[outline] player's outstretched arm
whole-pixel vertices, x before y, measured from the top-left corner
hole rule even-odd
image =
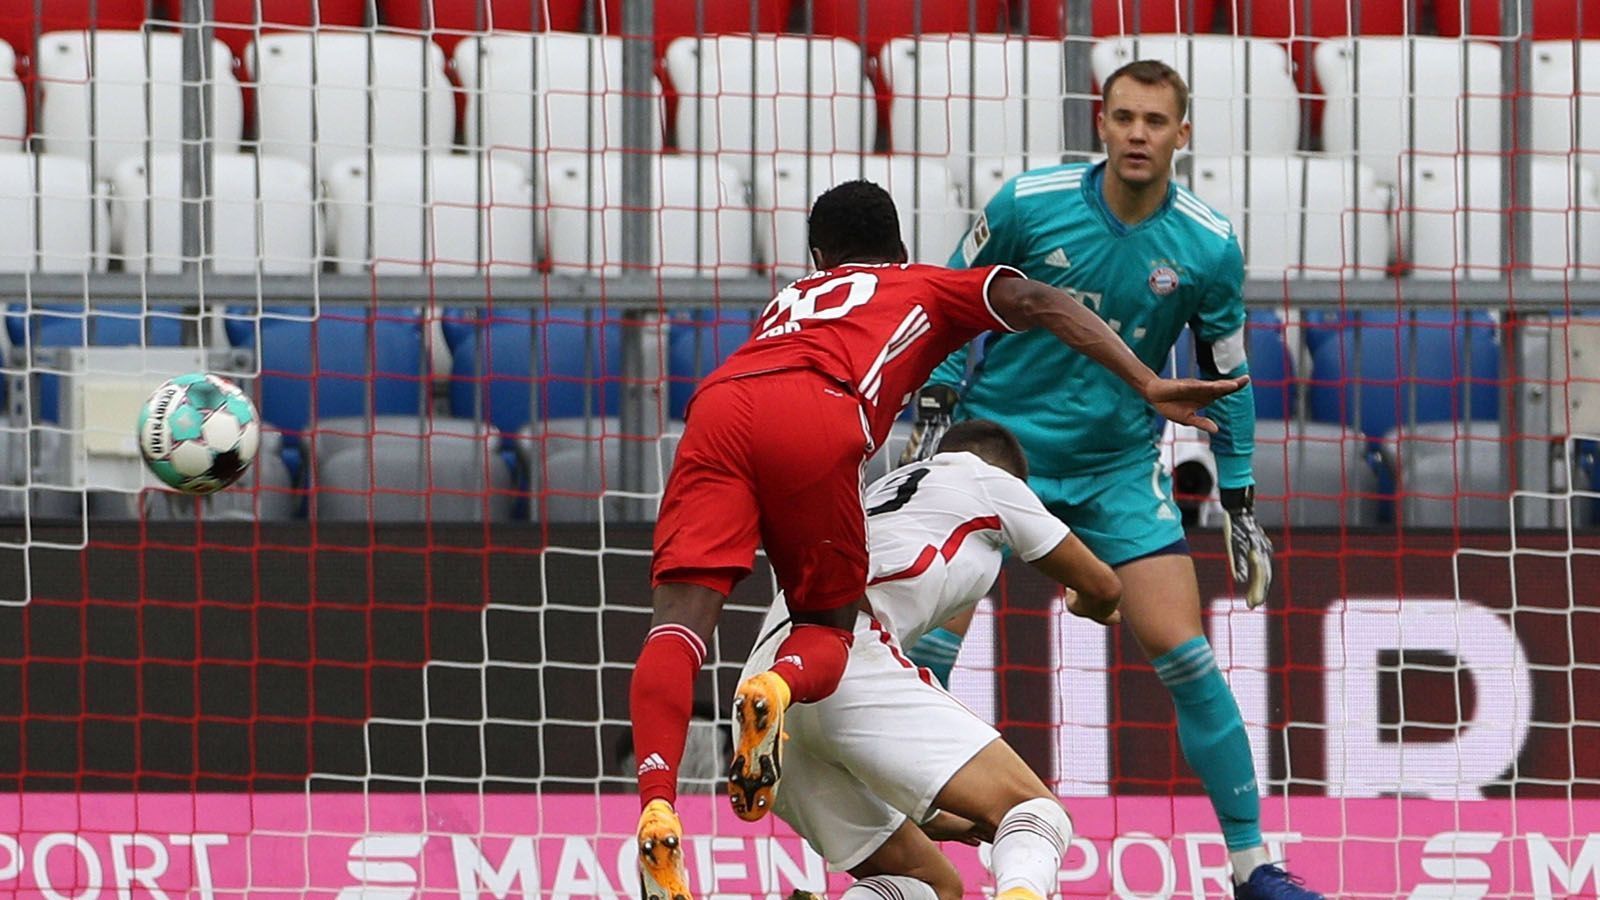
[[[1067,596],[1068,612],[1109,625],[1121,621],[1119,607],[1122,596],[1122,583],[1111,567],[1096,556],[1076,535],[1068,534],[1053,550],[1029,563],[1044,574],[1076,593]]]
[[[1164,417],[1215,434],[1217,424],[1197,413],[1200,408],[1245,386],[1249,377],[1208,381],[1196,379],[1162,379],[1140,360],[1101,318],[1064,291],[1036,281],[1018,278],[1000,278],[990,283],[988,296],[991,306],[1006,323],[1019,330],[1042,326],[1067,345],[1099,363],[1134,388]]]

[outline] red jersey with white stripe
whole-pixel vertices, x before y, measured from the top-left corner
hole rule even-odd
[[[996,314],[988,300],[988,288],[994,277],[1022,277],[1019,271],[1003,265],[960,270],[921,264],[847,264],[797,280],[779,293],[760,316],[750,339],[704,379],[704,384],[785,369],[810,368],[823,373],[856,393],[875,445],[881,445],[897,415],[940,362],[980,333],[996,329],[1014,330]]]
[[[951,452],[896,469],[869,486],[866,492],[870,565],[867,596],[876,617],[901,646],[912,647],[919,638],[980,601],[997,580],[1006,547],[1029,563],[1047,554],[1069,535],[1068,527],[1048,511],[1024,481],[968,452]],[[762,642],[752,651],[752,664],[767,662],[789,614],[783,600],[777,600],[761,629]]]

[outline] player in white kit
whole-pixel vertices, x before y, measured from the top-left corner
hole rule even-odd
[[[951,427],[932,459],[896,469],[866,489],[870,576],[867,595],[875,615],[860,614],[844,677],[832,697],[789,709],[780,761],[784,778],[773,809],[826,859],[833,870],[848,871],[858,879],[840,900],[956,900],[964,893],[960,875],[931,839],[992,840],[997,900],[1034,900],[1055,894],[1060,859],[1071,836],[1071,821],[1053,794],[993,729],[907,660],[901,648],[979,601],[994,584],[1007,549],[1068,588],[1068,610],[1107,623],[1116,621],[1121,583],[1025,485],[1026,459],[1011,432],[992,422],[973,420]],[[745,668],[745,675],[767,669],[789,625],[782,601],[773,605]]]

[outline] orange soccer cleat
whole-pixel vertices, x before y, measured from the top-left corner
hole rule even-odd
[[[646,900],[691,900],[682,850],[682,828],[680,820],[671,804],[664,800],[657,799],[649,802],[641,814],[637,832],[642,898]]]
[[[729,798],[736,814],[745,821],[757,821],[770,811],[781,775],[781,742],[787,737],[782,730],[784,714],[790,701],[789,685],[778,674],[768,671],[751,676],[740,685],[734,699],[737,745],[729,773]]]

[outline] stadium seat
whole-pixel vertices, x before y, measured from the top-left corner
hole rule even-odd
[[[30,72],[35,55],[35,42],[42,35],[52,32],[98,30],[102,32],[121,30],[138,31],[147,19],[147,0],[0,0],[0,38],[15,52],[16,74],[26,77]]]
[[[991,36],[939,35],[889,40],[880,53],[880,70],[890,93],[890,143],[894,152],[948,159],[956,183],[965,190],[977,179],[968,172],[981,158],[1058,154],[1063,144],[1062,103],[1065,92],[1062,43],[1050,40]]]
[[[622,367],[622,327],[616,322],[603,320],[601,310],[555,307],[533,313],[526,310],[495,311],[489,319],[475,323],[454,348],[449,399],[452,416],[487,421],[504,434],[513,434],[535,419],[579,418],[617,415]],[[536,378],[532,362],[536,353],[539,364]],[[487,352],[480,351],[487,333]]]
[[[1391,313],[1371,313],[1328,324],[1335,332],[1321,340],[1311,341],[1312,379],[1308,397],[1310,417],[1317,422],[1343,424],[1378,439],[1400,425],[1410,426],[1433,422],[1498,421],[1501,346],[1493,323],[1484,314],[1456,315],[1446,311],[1422,311],[1397,317]]]
[[[380,22],[384,27],[429,33],[447,56],[455,53],[461,40],[484,32],[531,32],[549,29],[570,32],[583,31],[584,0],[377,0],[377,10]]]
[[[0,153],[20,153],[25,147],[26,137],[29,133],[27,100],[24,88],[16,73],[18,61],[12,47],[0,41]]]
[[[1170,65],[1187,78],[1191,93],[1189,118],[1194,124],[1189,150],[1198,154],[1216,155],[1259,154],[1286,155],[1299,149],[1299,101],[1286,51],[1275,41],[1217,35],[1161,35],[1097,40],[1091,52],[1095,83],[1102,84],[1116,69],[1137,59],[1158,59]]]
[[[1542,41],[1533,46],[1531,59],[1532,133],[1527,147],[1537,153],[1568,154],[1575,151],[1583,165],[1600,175],[1600,40],[1587,40],[1574,45],[1572,41]]]
[[[515,442],[527,474],[526,486],[529,493],[528,516],[536,522],[588,522],[654,519],[658,495],[671,468],[678,441],[678,434],[634,439],[619,435],[620,423],[616,418],[553,420],[536,429],[524,428]]]
[[[1017,155],[979,159],[969,172],[970,184],[966,192],[969,205],[975,212],[982,209],[1007,180],[1028,171],[1062,164],[1062,154],[1058,151],[1039,154]]]
[[[810,33],[846,39],[864,47],[868,56],[876,56],[885,43],[896,36],[960,33],[964,34],[1006,31],[1005,4],[997,0],[922,0],[918,3],[879,3],[863,4],[856,0],[810,0]]]
[[[1296,417],[1298,409],[1295,375],[1296,355],[1285,336],[1294,332],[1275,312],[1253,311],[1248,314],[1246,329],[1247,352],[1257,419],[1286,419]],[[1177,377],[1201,377],[1196,360],[1193,331],[1186,326],[1174,343],[1171,369]]]
[[[317,212],[310,173],[303,164],[287,159],[240,154],[221,154],[210,159],[211,180],[205,192],[210,200],[211,265],[218,274],[309,274],[317,268],[319,258]],[[182,155],[178,153],[151,154],[148,162],[138,158],[124,160],[114,172],[111,222],[125,271],[176,272],[182,269]]]
[[[729,0],[656,0],[653,4],[657,57],[664,55],[667,45],[676,38],[730,34],[739,35],[785,32],[794,0]],[[608,35],[622,35],[622,0],[606,0],[603,6],[604,20],[596,29]]]
[[[1535,41],[1549,40],[1600,39],[1600,0],[1559,0],[1555,2],[1540,0],[1533,4],[1531,36]],[[1498,0],[1437,0],[1436,19],[1439,35],[1454,37],[1463,35],[1463,7],[1465,7],[1466,33],[1472,35],[1495,36],[1502,34],[1501,12]],[[1517,31],[1530,31],[1519,21]]]
[[[244,62],[248,45],[262,35],[280,31],[307,31],[317,28],[359,28],[366,24],[366,0],[212,0],[208,18],[213,25],[213,36],[227,45],[237,60]],[[182,0],[165,0],[163,18],[174,23],[182,20]]]
[[[1227,157],[1194,157],[1188,162],[1193,192],[1228,218],[1244,249],[1248,276],[1277,280],[1287,278],[1383,277],[1393,247],[1389,214],[1390,192],[1377,184],[1373,170],[1340,159],[1252,155]]]
[[[1281,39],[1300,39],[1353,35],[1400,35],[1417,32],[1424,0],[1246,0],[1233,12],[1235,31],[1240,34]]]
[[[679,149],[716,154],[718,159],[733,166],[741,177],[750,177],[754,159],[778,152],[857,152],[870,149],[875,139],[876,113],[872,89],[863,75],[863,57],[857,44],[841,39],[776,36],[747,37],[723,36],[707,40],[680,38],[669,45],[664,63],[680,102],[674,127]]]
[[[1141,34],[1204,33],[1211,30],[1216,7],[1215,0],[1092,0],[1090,8],[1092,37]],[[1018,16],[1025,10],[1029,18],[1025,30],[1031,34],[1055,38],[1085,36],[1071,34],[1066,18],[1066,0],[1018,0]]]
[[[12,306],[6,315],[6,333],[14,352],[29,352],[40,349],[91,346],[179,346],[184,345],[185,315],[182,310],[169,307],[144,307],[136,303],[95,305],[92,310],[80,305]],[[60,381],[58,376],[45,372],[36,376],[36,409],[39,421],[57,422],[60,414]],[[44,369],[56,369],[55,365],[44,365]]]
[[[423,37],[388,33],[344,33],[323,31],[315,34],[266,34],[251,46],[250,67],[256,81],[259,149],[263,154],[287,157],[307,164],[319,179],[325,167],[342,158],[367,153],[408,153],[429,149],[447,153],[453,139],[455,106],[442,51]]]
[[[1492,421],[1429,423],[1386,435],[1381,446],[1384,460],[1397,479],[1398,522],[1402,527],[1467,528],[1508,528],[1511,523],[1509,491],[1505,475],[1508,447],[1498,422]]]
[[[380,416],[373,419],[343,418],[317,421],[314,449],[315,461],[309,480],[312,516],[322,521],[429,522],[508,521],[515,501],[513,475],[498,452],[499,437],[470,421],[414,416]]]
[[[1470,156],[1420,156],[1404,160],[1398,187],[1402,246],[1409,245],[1413,277],[1445,279],[1504,279],[1508,273],[1502,190],[1504,157],[1493,153]],[[1557,279],[1579,275],[1583,265],[1591,275],[1600,263],[1600,189],[1595,172],[1571,167],[1566,159],[1544,157],[1532,159],[1532,197],[1517,204],[1530,210],[1532,258],[1519,262],[1518,269],[1532,266],[1531,277]]]
[[[1380,513],[1378,498],[1380,484],[1368,442],[1361,434],[1332,424],[1273,419],[1257,419],[1253,472],[1256,483],[1256,517],[1263,526],[1275,530],[1285,527],[1356,527],[1378,525]]]
[[[481,274],[531,276],[539,251],[532,186],[524,169],[510,162],[444,154],[382,154],[344,158],[325,166],[330,253],[340,271],[449,276]]]
[[[1396,184],[1404,153],[1496,152],[1501,148],[1500,51],[1494,44],[1414,37],[1337,38],[1320,44],[1314,54],[1316,70],[1326,96],[1322,129],[1325,148],[1331,155],[1355,155],[1374,170],[1380,182]]]
[[[452,61],[467,98],[465,121],[466,145],[472,148],[491,148],[495,157],[516,161],[532,169],[534,159],[526,153],[553,150],[580,152],[622,149],[623,132],[622,60],[624,48],[623,39],[560,33],[518,35],[496,34],[469,38],[457,46]],[[653,146],[659,146],[663,123],[658,119],[649,131]],[[659,99],[660,83],[652,80],[653,95]]]
[[[295,448],[311,420],[370,415],[421,415],[431,388],[423,346],[422,322],[419,316],[383,311],[373,317],[328,309],[315,317],[310,309],[268,309],[259,315],[234,312],[224,321],[232,345],[256,350],[260,372],[258,401],[263,420],[283,431],[286,445]]]
[[[806,239],[806,215],[815,197],[832,186],[852,179],[863,178],[881,184],[893,197],[899,214],[902,233],[913,261],[944,265],[961,239],[968,218],[947,168],[940,162],[900,156],[842,154],[803,156],[783,153],[757,167],[753,183],[754,207],[757,211],[756,237],[780,278],[798,277],[814,269]]]
[[[668,366],[669,418],[682,420],[689,400],[701,380],[751,337],[757,313],[754,309],[728,309],[719,310],[697,310],[689,314],[676,316],[670,321]]]
[[[752,274],[755,258],[751,213],[745,202],[743,184],[730,165],[719,165],[714,158],[683,155],[651,156],[657,209],[651,257],[652,277],[736,276]],[[623,273],[621,237],[623,212],[622,185],[624,154],[587,155],[552,152],[534,178],[544,191],[539,206],[548,210],[549,261],[553,272],[569,274],[581,272],[615,275]]]
[[[7,226],[0,230],[0,271],[80,272],[105,270],[110,231],[103,194],[92,177],[88,162],[73,157],[25,154],[0,154],[0,218]]]
[[[148,152],[178,151],[182,134],[182,37],[177,34],[153,32],[54,32],[40,37],[36,66],[42,105],[39,128],[45,152],[92,159],[97,179],[110,179],[120,161],[143,157]],[[232,57],[223,43],[211,42],[211,130],[218,153],[238,152],[243,121],[240,87],[232,72]]]

